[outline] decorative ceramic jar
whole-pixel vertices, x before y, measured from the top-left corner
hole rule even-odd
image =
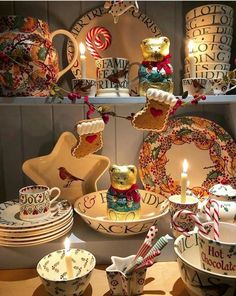
[[[76,60],[78,53],[78,47],[75,39],[72,34],[65,30],[57,30],[51,33],[50,33],[48,25],[46,22],[32,17],[16,16],[4,16],[0,18],[0,96],[47,96],[50,94],[50,90],[60,77],[70,69]],[[53,38],[59,34],[66,35],[72,42],[74,46],[74,57],[67,67],[60,71],[59,68],[58,54],[52,44]]]
[[[231,187],[230,185],[216,184],[209,191],[209,199],[204,200],[199,206],[200,213],[199,214],[202,219],[206,219],[205,210],[205,208],[210,198],[216,200],[219,205],[219,211],[220,221],[222,221],[232,223],[236,223],[236,190]]]

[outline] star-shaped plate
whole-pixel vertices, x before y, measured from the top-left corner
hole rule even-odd
[[[36,183],[49,186],[50,188],[56,186],[61,189],[61,196],[72,203],[79,197],[91,192],[97,191],[97,183],[99,179],[109,167],[110,163],[109,158],[100,155],[90,154],[82,158],[77,159],[77,158],[71,155],[71,149],[77,142],[77,140],[73,134],[69,132],[65,132],[61,134],[54,148],[50,154],[25,161],[22,167],[24,173]],[[82,179],[85,181],[78,180],[76,179]]]

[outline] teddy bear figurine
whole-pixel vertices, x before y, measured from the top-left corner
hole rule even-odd
[[[109,170],[111,183],[110,187],[107,192],[107,213],[109,219],[119,221],[136,220],[140,218],[140,205],[141,197],[136,183],[137,177],[137,168],[133,165],[125,165],[121,166],[113,164]]]
[[[172,80],[173,68],[170,62],[170,57],[171,57],[169,53],[170,41],[167,37],[162,36],[162,37],[149,38],[142,40],[141,44],[141,48],[143,56],[143,60],[139,67],[139,73],[138,71],[139,81],[139,96],[145,96],[148,88],[154,88],[162,90],[173,94],[173,84]]]

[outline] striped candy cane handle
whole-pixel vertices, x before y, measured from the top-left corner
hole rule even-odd
[[[101,50],[105,50],[106,49],[110,46],[112,38],[110,32],[104,27],[100,27],[98,26],[93,28],[87,33],[86,38],[86,44],[87,48],[92,56],[93,56],[96,61],[97,59],[101,58],[101,57],[98,52],[97,49]]]
[[[180,210],[175,213],[173,217],[173,225],[176,230],[183,233],[185,236],[189,236],[189,233],[185,231],[182,227],[178,225],[178,223],[177,219],[182,216],[185,215],[189,216],[195,223],[195,224],[198,228],[200,233],[208,234],[204,227],[196,215],[192,212],[188,210]]]
[[[219,206],[218,202],[214,199],[209,199],[205,207],[205,211],[207,215],[209,218],[213,218],[214,228],[213,227],[214,235],[214,240],[218,241],[219,239]]]

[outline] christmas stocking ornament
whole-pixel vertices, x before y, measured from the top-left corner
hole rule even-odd
[[[95,118],[93,119],[83,120],[78,122],[76,125],[76,129],[78,136],[78,140],[76,145],[72,148],[71,153],[71,154],[77,158],[80,158],[86,156],[86,155],[94,153],[99,150],[103,147],[102,133],[105,125],[103,119],[99,118]]]
[[[149,88],[146,95],[146,103],[144,108],[140,111],[135,114],[132,120],[132,124],[136,129],[143,130],[148,130],[153,131],[160,132],[165,129],[170,113],[171,109],[173,108],[177,101],[174,95],[164,91],[152,88]]]

